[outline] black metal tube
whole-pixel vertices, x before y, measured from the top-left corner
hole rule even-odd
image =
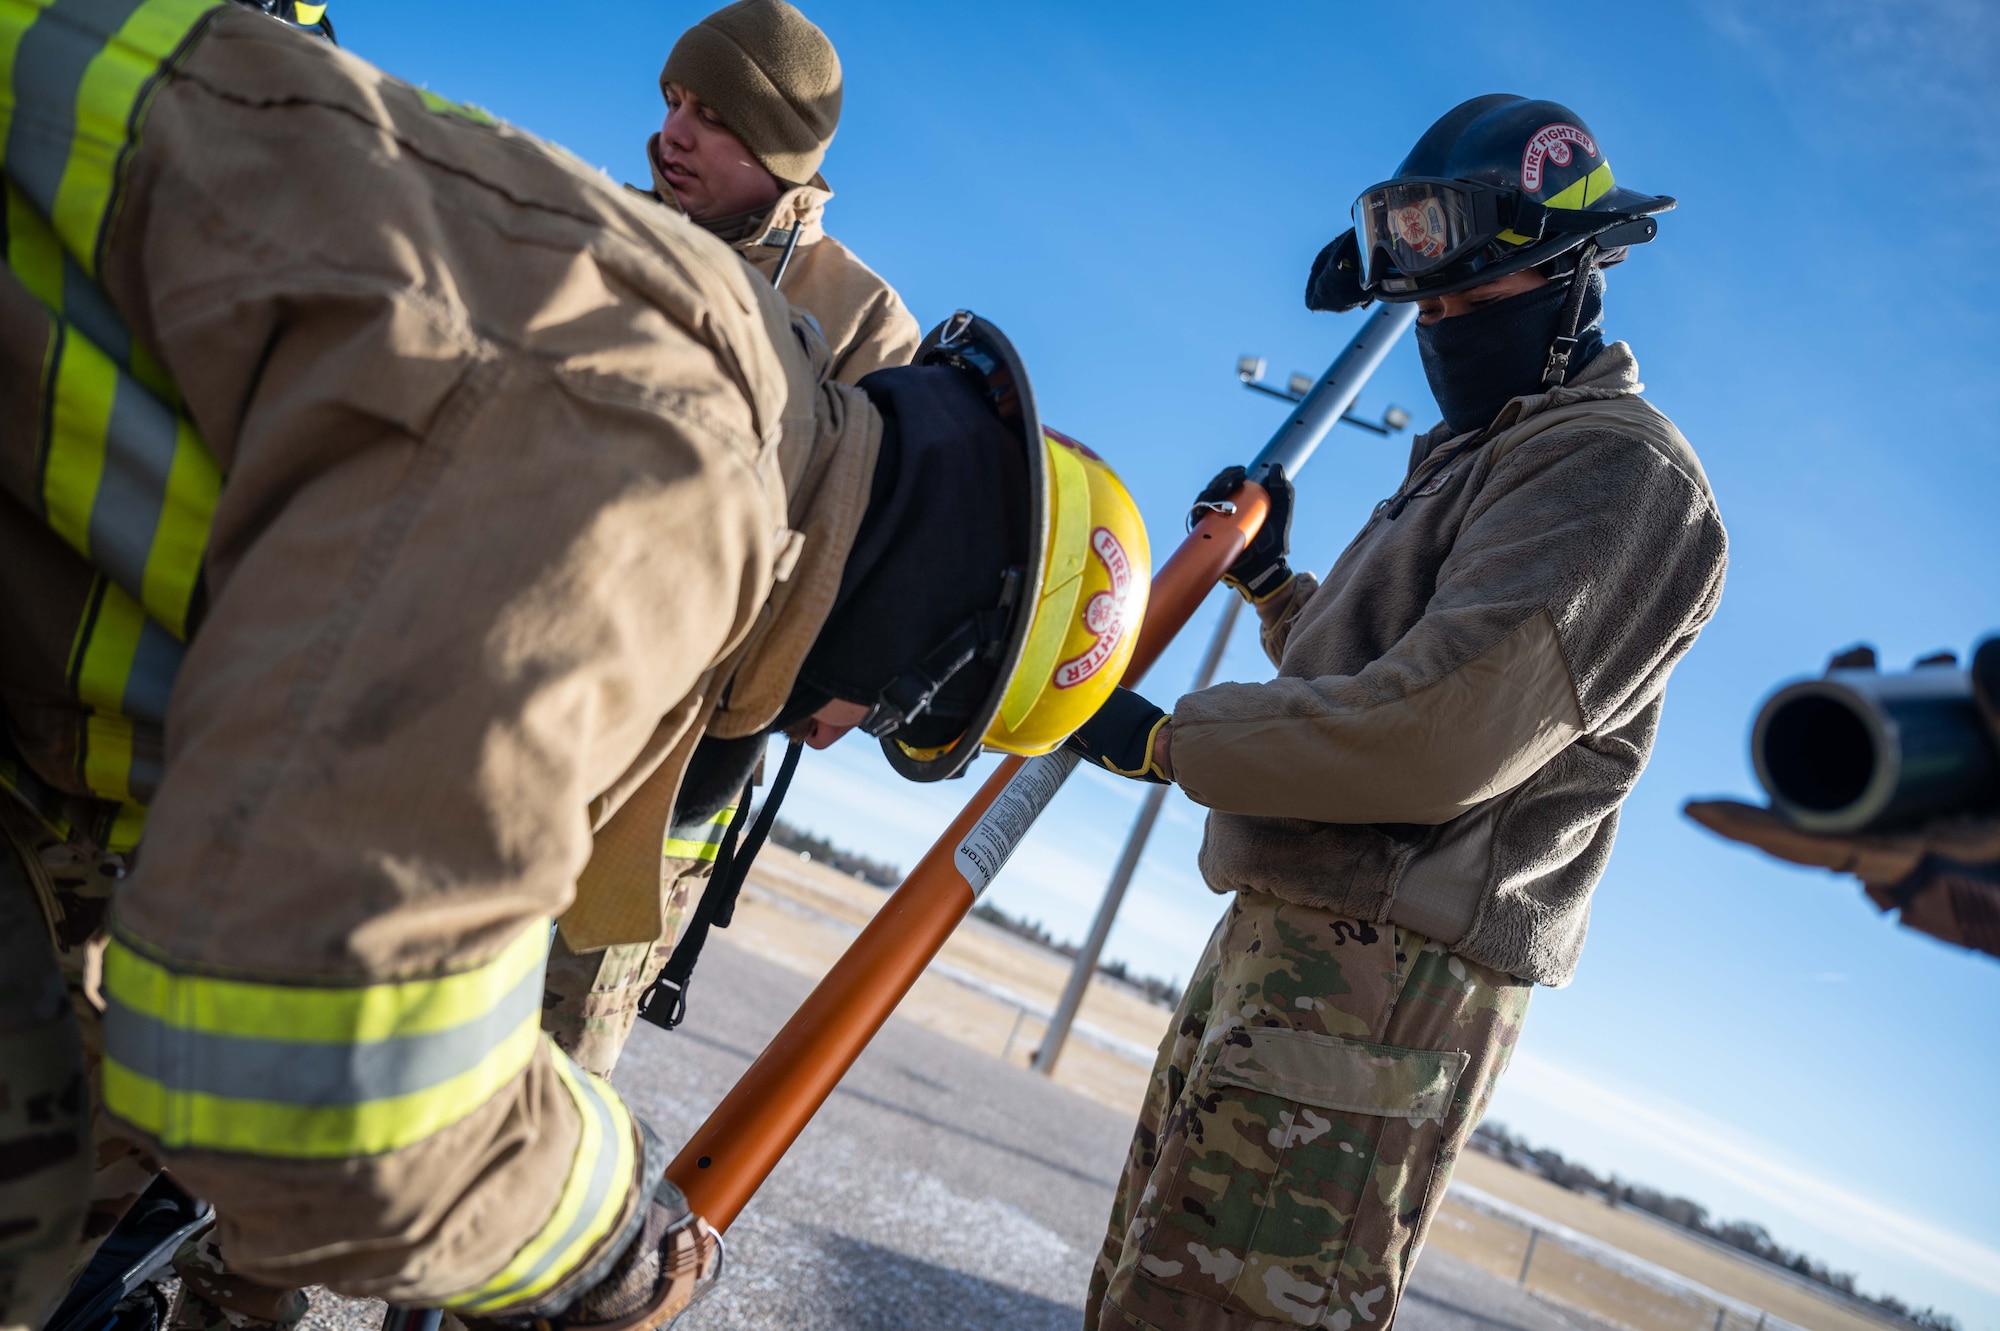
[[[1756,773],[1776,809],[1799,827],[1814,832],[1845,833],[1892,827],[1970,810],[2000,808],[2000,769],[1989,733],[1975,703],[1971,675],[1949,665],[1921,667],[1905,674],[1881,674],[1868,670],[1832,670],[1825,678],[1797,682],[1778,691],[1762,706],[1752,732],[1752,757]]]

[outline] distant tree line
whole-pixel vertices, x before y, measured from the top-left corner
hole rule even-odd
[[[808,855],[814,860],[881,888],[894,888],[901,883],[904,875],[900,867],[874,860],[842,849],[821,837],[779,819],[774,821],[769,839],[773,843],[783,848]]]
[[[1498,1123],[1484,1122],[1473,1132],[1472,1147],[1572,1191],[1600,1196],[1610,1205],[1627,1205],[1660,1217],[1835,1290],[1930,1331],[1960,1331],[1956,1318],[1928,1307],[1918,1311],[1892,1295],[1867,1296],[1858,1292],[1854,1274],[1831,1270],[1822,1263],[1777,1244],[1760,1224],[1742,1220],[1711,1222],[1707,1208],[1687,1198],[1668,1194],[1650,1187],[1599,1176],[1586,1167],[1567,1161],[1558,1150],[1530,1145]]]
[[[1073,960],[1081,950],[1077,944],[1054,939],[1040,921],[1032,921],[1011,915],[986,902],[981,902],[973,907],[973,915],[1011,933],[1037,943]],[[1132,973],[1123,960],[1099,961],[1097,972],[1139,990],[1151,1001],[1171,1008],[1178,1006],[1183,989],[1178,983]]]
[[[892,889],[901,884],[904,875],[900,868],[847,851],[823,837],[778,818],[773,824],[769,839],[774,845],[810,856],[813,860],[881,888]],[[1080,948],[1074,944],[1054,939],[1040,922],[1015,917],[983,901],[974,907],[972,914],[1020,937],[1026,938],[1074,960]],[[1122,959],[1099,962],[1098,972],[1141,991],[1149,1000],[1171,1008],[1179,1004],[1182,992],[1179,983],[1132,973]]]

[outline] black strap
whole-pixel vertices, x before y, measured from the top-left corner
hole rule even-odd
[[[772,276],[771,284],[775,290],[781,285],[791,262],[802,231],[803,221],[797,221],[791,228],[781,256]]]
[[[1566,378],[1569,358],[1577,343],[1578,326],[1591,275],[1599,252],[1595,237],[1584,244],[1572,276],[1571,287],[1562,311],[1560,331],[1552,343],[1542,379],[1543,390],[1549,391],[1562,386]]]
[[[749,869],[767,837],[799,763],[804,741],[792,740],[787,750],[767,796],[739,851],[736,840],[748,808],[747,791],[726,829],[713,872],[690,922],[658,978],[640,998],[638,1016],[669,1031],[677,1027],[685,1017],[688,984],[711,928],[727,928],[732,923],[734,908]]]

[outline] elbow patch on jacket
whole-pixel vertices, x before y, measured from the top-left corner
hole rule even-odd
[[[1193,799],[1212,808],[1245,815],[1291,817],[1330,823],[1442,823],[1521,784],[1586,729],[1554,621],[1542,610],[1477,656],[1420,690],[1365,709],[1328,706],[1305,680],[1282,679],[1263,685],[1212,690],[1184,699],[1175,716],[1174,765],[1176,778]],[[1275,700],[1267,690],[1294,696]]]

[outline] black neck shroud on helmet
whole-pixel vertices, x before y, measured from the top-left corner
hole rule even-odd
[[[860,384],[883,417],[884,433],[869,503],[828,619],[800,672],[792,699],[777,722],[781,728],[835,699],[873,706],[907,679],[911,697],[890,699],[903,713],[886,729],[914,748],[936,747],[956,739],[993,689],[998,667],[992,645],[1005,642],[1018,602],[1019,573],[1030,561],[1029,480],[1023,440],[997,417],[973,374],[953,365],[931,365],[878,371]]]
[[[1573,279],[1565,277],[1461,315],[1417,327],[1415,335],[1427,378],[1451,434],[1460,435],[1487,427],[1509,400],[1553,387],[1545,380],[1552,345],[1563,334],[1574,287]],[[1578,373],[1602,348],[1603,276],[1592,267],[1583,286],[1573,337],[1573,347],[1562,368],[1561,383]]]

